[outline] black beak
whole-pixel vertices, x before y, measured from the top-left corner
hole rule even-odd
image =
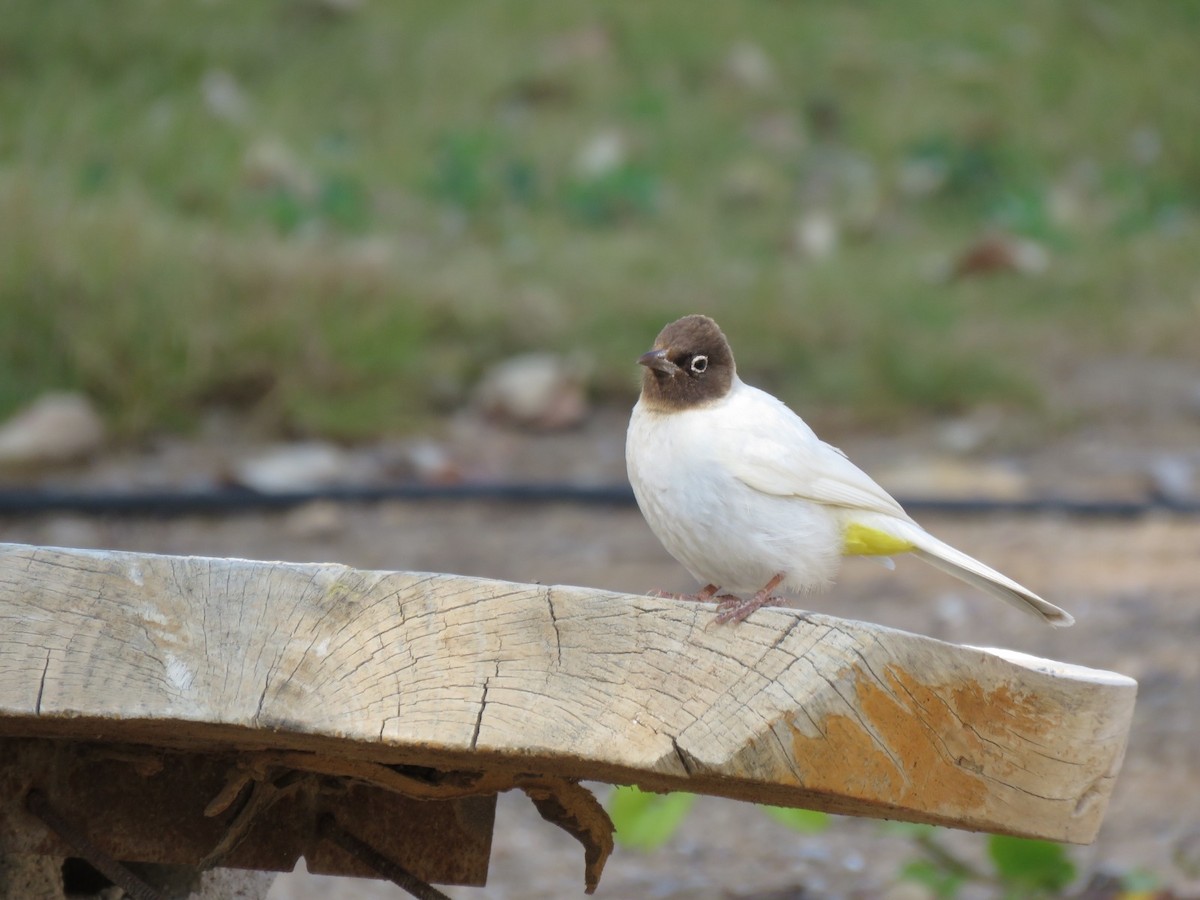
[[[668,357],[666,349],[655,349],[644,354],[637,360],[639,364],[673,377],[681,371]]]

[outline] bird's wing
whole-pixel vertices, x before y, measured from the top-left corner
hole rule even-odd
[[[890,514],[905,519],[909,518],[898,502],[838,449],[820,440],[803,421],[782,403],[769,395],[747,387],[735,417],[739,427],[726,430],[718,451],[722,462],[737,479],[759,492],[780,496],[793,496],[828,505]]]

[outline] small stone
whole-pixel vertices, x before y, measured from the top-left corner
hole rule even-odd
[[[560,430],[580,424],[586,416],[588,409],[583,382],[578,366],[571,365],[561,357],[551,353],[530,353],[510,358],[498,364],[485,373],[476,391],[476,405],[488,416],[499,421],[540,430]]]
[[[743,39],[734,44],[726,57],[723,68],[726,74],[732,82],[745,89],[756,91],[762,91],[772,86],[775,80],[774,69],[770,59],[761,46]]]
[[[600,177],[619,168],[626,162],[628,155],[628,143],[621,131],[610,129],[595,134],[586,141],[576,154],[574,169],[578,174],[591,178]]]
[[[235,77],[227,71],[220,69],[209,69],[202,77],[200,89],[206,107],[213,116],[224,121],[236,124],[245,121],[249,115],[249,102]]]
[[[1192,461],[1181,455],[1161,455],[1150,461],[1147,467],[1147,474],[1154,494],[1168,501],[1181,502],[1194,500],[1196,496],[1196,466]]]
[[[837,223],[830,214],[822,210],[815,210],[802,215],[795,223],[793,228],[792,243],[793,249],[799,254],[811,259],[822,259],[830,257],[836,252],[839,240],[839,231]]]
[[[463,480],[462,469],[445,446],[432,440],[418,440],[407,448],[406,458],[416,478],[423,482],[439,484],[455,483]]]
[[[1047,208],[1051,221],[1059,227],[1074,229],[1085,227],[1092,215],[1087,198],[1077,185],[1064,181],[1052,186],[1047,193]]]
[[[85,459],[100,449],[104,440],[104,425],[99,415],[87,397],[77,393],[57,392],[43,395],[0,426],[0,467],[24,467],[63,464]]]
[[[1017,272],[1027,275],[1035,275],[1043,273],[1048,269],[1050,260],[1049,254],[1043,245],[1035,241],[1024,239],[1019,239],[1013,242],[1013,255],[1014,267]]]
[[[242,181],[249,188],[262,191],[282,189],[306,197],[316,194],[316,178],[297,158],[289,148],[280,141],[272,139],[259,139],[247,149],[241,164]]]
[[[373,472],[364,470],[372,466],[361,458],[326,442],[307,442],[274,447],[258,455],[239,461],[233,465],[232,478],[236,483],[263,493],[282,493],[370,481]]]

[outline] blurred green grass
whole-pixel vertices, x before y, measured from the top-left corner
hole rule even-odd
[[[312,0],[184,3],[7,0],[0,30],[0,416],[48,387],[80,387],[98,398],[120,434],[187,428],[209,405],[233,406],[284,432],[356,437],[406,429],[459,402],[487,364],[526,348],[585,351],[596,396],[632,402],[636,358],[667,319],[696,310],[715,315],[733,339],[743,372],[805,410],[836,410],[853,422],[875,423],[995,402],[1035,408],[1055,373],[1098,353],[1194,355],[1200,315],[1199,7],[1163,0],[1142,3],[756,2],[729,4],[580,2],[337,4]],[[1045,271],[954,279],[943,276],[975,238],[994,229],[1033,240],[1049,255]],[[794,235],[805,218],[838,235],[833,253],[804,252]]]

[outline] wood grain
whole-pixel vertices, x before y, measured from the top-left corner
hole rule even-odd
[[[1098,829],[1125,751],[1137,683],[1123,676],[1009,653],[956,645],[864,623],[766,608],[738,627],[713,625],[713,606],[585,588],[518,584],[439,574],[363,571],[332,564],[301,564],[0,545],[0,734],[118,740],[187,748],[287,750],[438,769],[635,783],[652,790],[688,790],[768,803],[1087,843]]]

